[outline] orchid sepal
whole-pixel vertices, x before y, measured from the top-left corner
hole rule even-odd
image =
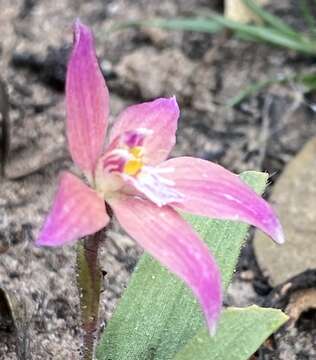
[[[97,60],[95,51],[93,35],[90,29],[77,20],[74,25],[74,46],[69,61],[66,82],[66,103],[67,117],[66,126],[69,150],[73,160],[91,180],[98,158],[102,155],[108,121],[109,107],[109,97],[108,90]]]

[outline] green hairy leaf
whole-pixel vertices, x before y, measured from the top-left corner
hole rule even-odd
[[[222,315],[218,330],[215,336],[211,338],[204,327],[180,350],[174,358],[174,360],[190,360],[194,359],[205,360],[247,360],[269,336],[287,321],[287,317],[281,310],[261,308],[257,306],[252,306],[243,309],[239,308],[229,308],[224,311]]]

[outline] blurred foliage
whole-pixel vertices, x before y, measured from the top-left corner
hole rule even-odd
[[[141,27],[145,26],[156,27],[173,30],[200,32],[214,34],[226,29],[230,31],[239,38],[246,41],[253,41],[272,45],[278,47],[297,52],[308,57],[316,57],[316,20],[311,12],[312,6],[311,1],[304,0],[300,0],[300,4],[301,13],[308,27],[308,32],[302,32],[297,30],[278,17],[265,10],[253,0],[243,0],[246,6],[256,15],[261,19],[261,24],[246,24],[234,21],[216,13],[204,10],[202,14],[200,13],[193,17],[166,19],[155,19],[139,21],[132,21],[117,25],[115,28],[121,29],[125,27]],[[234,106],[238,104],[245,98],[256,93],[265,87],[277,83],[295,82],[303,85],[303,92],[309,92],[316,89],[316,73],[308,74],[296,74],[288,77],[282,76],[268,79],[252,84],[245,89],[232,99],[228,101],[228,106]],[[316,0],[313,0],[313,6],[316,6]]]

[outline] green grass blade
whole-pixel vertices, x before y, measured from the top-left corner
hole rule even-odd
[[[242,0],[247,7],[267,24],[271,26],[273,29],[277,30],[282,33],[294,38],[300,38],[300,34],[294,29],[288,25],[278,17],[265,10],[255,2],[252,0]]]
[[[316,43],[310,40],[299,38],[301,39],[296,39],[272,28],[261,26],[243,24],[223,17],[218,15],[213,15],[211,19],[228,28],[235,32],[240,33],[253,38],[253,40],[272,44],[278,46],[304,53],[310,55],[316,55]]]
[[[244,24],[231,20],[219,15],[213,14],[206,18],[189,18],[161,19],[131,21],[123,23],[118,23],[109,30],[112,31],[129,27],[139,27],[143,26],[152,27],[156,27],[174,30],[192,31],[203,32],[214,34],[225,28],[227,28],[235,32],[245,38],[260,42],[268,43],[310,55],[316,55],[316,42],[314,42],[310,39],[302,36],[294,37],[273,28]]]
[[[229,100],[226,104],[227,107],[233,107],[237,105],[243,101],[247,97],[255,95],[266,87],[267,87],[274,84],[286,83],[292,81],[299,81],[299,75],[295,74],[296,75],[292,75],[285,77],[286,76],[282,76],[266,79],[261,81],[255,82],[247,86],[247,87],[234,97]],[[306,82],[307,82],[309,78],[306,78]],[[310,80],[312,83],[312,78]]]
[[[268,79],[260,81],[251,84],[235,96],[229,100],[226,104],[227,107],[233,107],[241,103],[244,99],[248,97],[256,94],[266,87],[272,84],[274,84],[280,82],[280,80],[276,79]]]
[[[251,356],[268,337],[287,321],[288,317],[280,310],[252,306],[244,309],[236,308],[229,308],[223,312],[218,331],[214,337],[210,337],[206,329],[201,329],[180,351],[173,360],[190,360],[194,359],[203,360],[248,360]]]
[[[146,21],[145,24],[147,25],[173,30],[178,30],[193,31],[211,33],[217,33],[225,28],[217,22],[207,19],[197,18],[176,18],[171,20],[163,19],[154,19],[150,21]]]
[[[149,20],[138,20],[119,23],[115,24],[111,29],[112,31],[126,28],[131,27],[155,27],[162,28],[170,30],[189,31],[203,32],[212,34],[220,31],[224,29],[224,26],[220,24],[216,21],[212,21],[211,19],[205,19],[197,17],[188,17],[186,18],[178,18],[168,19],[156,18]]]
[[[190,290],[178,279],[148,255],[144,254],[141,259],[119,304],[102,337],[97,350],[97,359],[102,360],[167,360],[172,358],[188,340],[192,338],[201,327],[206,328],[199,305],[192,295]],[[241,223],[229,221],[217,221],[195,216],[186,216],[193,226],[211,249],[220,267],[225,288],[228,286],[235,268],[241,248],[248,230],[248,226]],[[267,181],[267,174],[255,172],[244,172],[241,178],[259,193],[264,191]]]
[[[302,74],[297,76],[297,82],[301,83],[304,87],[304,92],[307,93],[316,89],[316,74],[314,73],[312,74]]]
[[[301,12],[309,28],[309,31],[312,33],[316,31],[316,20],[311,13],[309,4],[308,4],[307,0],[300,0],[300,2],[299,3]]]
[[[307,93],[316,89],[316,76],[315,72],[310,74],[296,74],[288,76],[282,76],[266,79],[261,81],[255,82],[249,85],[243,90],[234,97],[227,101],[226,106],[229,107],[233,107],[241,103],[247,97],[255,95],[266,87],[275,84],[287,83],[292,82],[298,83],[303,85],[304,89],[304,93]]]

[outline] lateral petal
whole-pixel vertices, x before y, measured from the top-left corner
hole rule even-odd
[[[94,170],[97,160],[102,153],[108,120],[109,108],[109,96],[107,87],[97,61],[92,32],[88,27],[82,24],[77,20],[74,26],[74,45],[68,65],[66,84],[67,131],[67,135],[70,152],[74,162],[87,174],[91,174]]]
[[[184,197],[179,202],[175,201],[172,205],[181,210],[198,215],[221,219],[236,220],[248,223],[257,227],[266,233],[278,243],[283,243],[284,239],[281,225],[273,209],[262,197],[257,194],[236,175],[222,167],[214,163],[200,159],[188,157],[180,157],[165,161],[157,168],[162,169],[168,169],[164,175],[167,179],[174,182],[173,189],[179,193]]]
[[[44,224],[36,241],[36,245],[43,246],[60,246],[74,241],[80,238],[94,233],[106,226],[109,221],[109,217],[106,212],[104,200],[94,191],[87,186],[78,178],[68,172],[64,172],[60,177],[59,185],[55,197],[52,208]]]
[[[145,129],[150,131],[150,135],[147,135],[144,140],[144,144],[146,163],[152,165],[157,164],[166,159],[175,143],[175,136],[179,114],[179,109],[175,97],[170,98],[162,98],[152,101],[130,106],[121,113],[113,126],[110,137],[110,143],[120,135],[128,131],[135,131],[139,129]]]
[[[178,213],[169,206],[159,207],[147,200],[131,196],[112,199],[110,203],[115,215],[123,229],[143,247],[148,252],[171,271],[179,277],[190,287],[202,306],[210,331],[214,332],[220,314],[222,299],[220,273],[214,258],[210,253],[207,247],[189,225],[181,217]]]

